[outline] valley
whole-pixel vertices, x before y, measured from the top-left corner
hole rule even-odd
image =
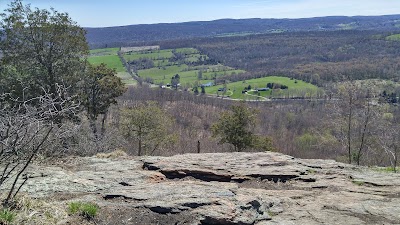
[[[89,62],[94,65],[105,64],[110,68],[115,69],[118,75],[123,81],[127,85],[135,84],[137,79],[153,85],[157,85],[160,88],[174,88],[173,77],[179,75],[179,81],[175,84],[175,88],[183,91],[196,92],[193,94],[199,94],[200,90],[204,88],[204,94],[215,96],[228,97],[232,99],[251,100],[266,100],[267,98],[310,98],[318,95],[322,96],[323,92],[313,85],[300,80],[299,81],[283,77],[271,76],[234,82],[229,81],[231,76],[241,77],[246,72],[245,70],[237,69],[221,64],[205,55],[200,53],[197,49],[193,48],[164,49],[137,51],[125,51],[120,53],[118,48],[101,49],[91,50],[91,55],[89,58]],[[267,88],[268,83],[274,84],[276,86],[260,91],[258,89]],[[121,54],[126,67],[124,66],[117,54]],[[280,89],[281,85],[286,86],[286,89]]]

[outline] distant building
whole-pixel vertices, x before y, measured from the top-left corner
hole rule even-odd
[[[160,46],[141,46],[139,47],[121,47],[120,50],[122,53],[134,52],[143,51],[155,50],[159,50],[160,48]]]
[[[214,85],[214,83],[213,82],[209,82],[205,84],[201,84],[202,87],[210,87]]]

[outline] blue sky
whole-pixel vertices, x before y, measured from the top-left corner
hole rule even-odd
[[[347,16],[362,15],[379,15],[400,14],[400,0],[25,0],[24,3],[31,3],[32,7],[47,8],[53,7],[59,11],[68,12],[73,20],[77,21],[81,26],[88,27],[98,27],[117,26],[135,24],[168,23],[173,22],[198,21],[205,21],[226,18],[303,18],[323,16],[343,15]],[[6,7],[10,0],[0,0],[0,11]]]

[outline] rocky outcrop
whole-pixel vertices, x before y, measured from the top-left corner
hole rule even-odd
[[[379,172],[372,169],[323,160],[309,160],[299,159],[273,152],[259,153],[188,154],[169,157],[149,157],[116,159],[78,158],[52,166],[34,166],[30,168],[31,176],[23,191],[34,197],[45,197],[69,194],[72,199],[78,199],[96,201],[104,211],[112,211],[113,219],[108,219],[104,224],[234,224],[242,225],[253,224],[261,225],[278,224],[400,224],[400,174]],[[135,216],[129,216],[128,212],[135,212]],[[122,211],[127,218],[123,218]]]

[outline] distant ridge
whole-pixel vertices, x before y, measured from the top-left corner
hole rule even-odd
[[[202,37],[229,36],[255,34],[304,31],[323,31],[346,30],[366,30],[393,31],[400,30],[400,15],[386,15],[384,16],[356,16],[352,17],[338,16],[321,17],[297,19],[261,19],[257,18],[251,19],[223,19],[211,21],[202,21],[178,23],[167,23],[153,24],[133,25],[112,27],[96,28],[85,28],[87,31],[87,38],[89,43],[92,47],[114,43],[156,41]]]

